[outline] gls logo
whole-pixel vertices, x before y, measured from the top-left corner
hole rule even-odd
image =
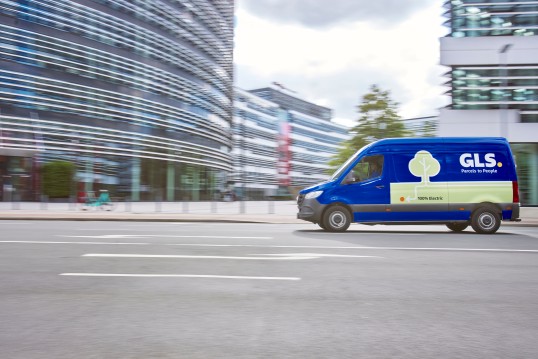
[[[465,153],[460,156],[460,163],[462,167],[469,168],[469,167],[478,168],[489,167],[487,168],[495,167],[497,164],[494,153],[487,153],[484,157],[484,161],[481,161],[480,154],[476,153],[473,154],[469,153]]]

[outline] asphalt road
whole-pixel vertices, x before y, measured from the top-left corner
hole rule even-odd
[[[498,233],[490,236],[478,235],[471,231],[460,234],[451,233],[442,226],[412,227],[369,227],[354,224],[346,234],[325,233],[313,225],[196,223],[0,221],[0,357],[9,359],[64,358],[379,358],[537,358],[538,349],[538,228],[502,226]]]

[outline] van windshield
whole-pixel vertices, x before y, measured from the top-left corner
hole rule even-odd
[[[330,181],[332,181],[336,179],[342,175],[348,169],[361,153],[367,149],[372,144],[370,144],[363,147],[359,150],[353,155],[343,164],[336,170],[332,176],[331,175]]]

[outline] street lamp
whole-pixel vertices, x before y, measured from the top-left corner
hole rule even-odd
[[[502,95],[501,100],[499,107],[500,111],[500,122],[501,136],[506,138],[508,137],[507,108],[507,101],[510,99],[506,99],[505,92],[507,85],[507,54],[513,45],[511,44],[504,44],[499,50],[499,74],[501,78]]]

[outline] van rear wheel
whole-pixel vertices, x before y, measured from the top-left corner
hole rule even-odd
[[[499,211],[494,208],[487,206],[489,207],[480,207],[474,211],[471,217],[471,223],[472,227],[477,233],[484,234],[493,234],[500,228],[501,218],[499,214]]]
[[[329,208],[325,213],[323,217],[323,224],[322,228],[332,232],[343,232],[347,230],[351,223],[351,215],[347,209],[342,206],[337,205]]]
[[[452,231],[456,232],[460,232],[464,230],[468,227],[468,223],[449,223],[445,225]]]

